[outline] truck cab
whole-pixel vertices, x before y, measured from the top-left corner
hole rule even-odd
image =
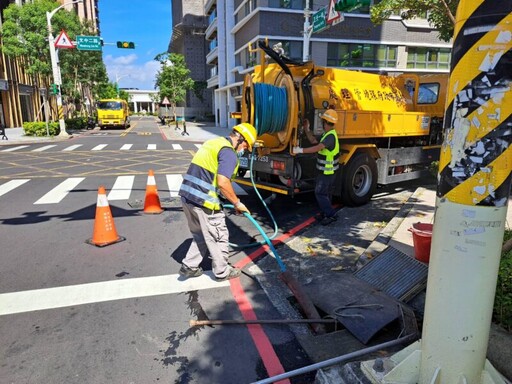
[[[102,99],[98,101],[96,106],[97,110],[98,126],[102,129],[109,127],[122,127],[125,129],[130,126],[129,111],[127,102],[123,99]]]

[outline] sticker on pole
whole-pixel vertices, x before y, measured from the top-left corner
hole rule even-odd
[[[337,24],[339,19],[341,19],[341,13],[335,10],[336,0],[330,0],[328,11],[326,17],[326,22],[329,24]]]
[[[74,46],[71,40],[68,36],[64,30],[63,29],[55,41],[54,46],[57,48],[65,48],[69,49],[70,48],[74,48]]]

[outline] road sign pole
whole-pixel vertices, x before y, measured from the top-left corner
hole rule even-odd
[[[55,44],[54,39],[52,32],[51,18],[54,13],[50,12],[46,12],[47,20],[48,31],[49,33],[48,38],[50,50],[50,53],[54,82],[58,87],[59,91],[56,96],[58,114],[60,131],[59,136],[64,137],[70,136],[69,135],[66,130],[64,118],[63,113],[62,96],[60,91],[62,83],[60,73],[60,69],[58,65],[57,52],[55,48]]]
[[[309,61],[310,57],[309,50],[310,43],[310,39],[312,32],[312,27],[310,24],[310,17],[311,13],[310,8],[310,1],[306,0],[306,7],[304,10],[304,20],[305,18],[303,29],[303,60],[304,62]]]

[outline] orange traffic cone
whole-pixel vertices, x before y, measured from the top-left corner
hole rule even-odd
[[[122,241],[127,239],[118,235],[115,226],[104,187],[100,186],[98,190],[97,204],[96,209],[95,220],[92,238],[86,241],[88,244],[95,245],[99,247],[102,247]]]
[[[163,212],[158,194],[156,183],[154,175],[153,170],[149,170],[146,189],[144,209],[143,212],[147,214],[159,214]]]

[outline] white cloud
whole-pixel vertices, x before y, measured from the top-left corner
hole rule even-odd
[[[160,66],[158,62],[153,60],[142,63],[137,63],[138,56],[135,54],[130,54],[130,55],[114,57],[111,55],[107,55],[104,57],[104,61],[110,81],[115,82],[117,78],[120,88],[137,88],[143,90],[153,90],[155,78]]]

